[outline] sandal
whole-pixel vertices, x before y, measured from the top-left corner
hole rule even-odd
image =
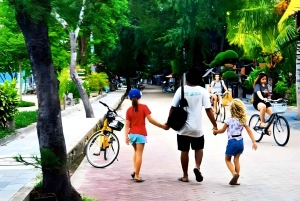
[[[259,127],[264,128],[265,128],[269,125],[266,123],[261,123]]]
[[[189,180],[187,179],[185,179],[182,177],[177,179],[179,180],[177,181],[185,182],[189,182]]]
[[[234,174],[230,182],[228,183],[231,185],[240,185],[237,183],[239,176],[239,174]]]
[[[135,172],[134,171],[131,175],[131,176],[133,180],[135,176]]]
[[[197,182],[202,182],[203,181],[203,177],[201,173],[198,168],[194,168],[194,171],[193,169],[196,179]]]
[[[145,180],[144,181],[141,177],[137,179],[133,179],[133,181],[138,182],[144,182]]]

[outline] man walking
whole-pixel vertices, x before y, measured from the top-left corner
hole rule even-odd
[[[212,124],[214,129],[218,127],[214,118],[214,114],[212,109],[208,91],[199,85],[200,72],[195,68],[191,68],[186,75],[186,81],[187,85],[184,86],[184,97],[188,103],[188,107],[185,108],[188,114],[187,120],[185,124],[177,133],[177,140],[178,148],[181,152],[181,162],[183,174],[184,175],[177,180],[184,182],[188,182],[189,180],[188,174],[189,152],[190,148],[195,151],[195,164],[194,173],[196,177],[196,181],[199,182],[203,181],[203,177],[200,171],[200,166],[202,161],[204,144],[204,132],[202,126],[202,106],[204,106],[206,113]],[[173,98],[171,105],[170,114],[174,107],[178,107],[180,101],[181,95],[181,88],[179,87],[176,92]]]

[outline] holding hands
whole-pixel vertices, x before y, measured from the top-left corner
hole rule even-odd
[[[170,127],[165,123],[166,124],[161,124],[160,128],[164,129],[165,130],[169,130]]]

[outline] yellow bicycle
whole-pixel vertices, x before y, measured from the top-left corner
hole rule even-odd
[[[98,101],[106,107],[108,111],[105,116],[102,128],[94,133],[88,141],[86,148],[86,154],[88,162],[93,166],[97,168],[103,168],[108,166],[116,160],[119,153],[120,145],[119,141],[114,131],[121,131],[124,125],[123,123],[115,119],[117,116],[124,119],[117,114],[116,110],[112,109],[107,105],[100,101]]]

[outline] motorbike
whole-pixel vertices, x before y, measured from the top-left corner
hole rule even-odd
[[[138,84],[137,87],[138,90],[143,91],[145,88],[146,87],[142,84]]]
[[[163,92],[166,93],[174,93],[175,91],[175,87],[173,83],[171,82],[170,81],[169,86],[163,88]]]

